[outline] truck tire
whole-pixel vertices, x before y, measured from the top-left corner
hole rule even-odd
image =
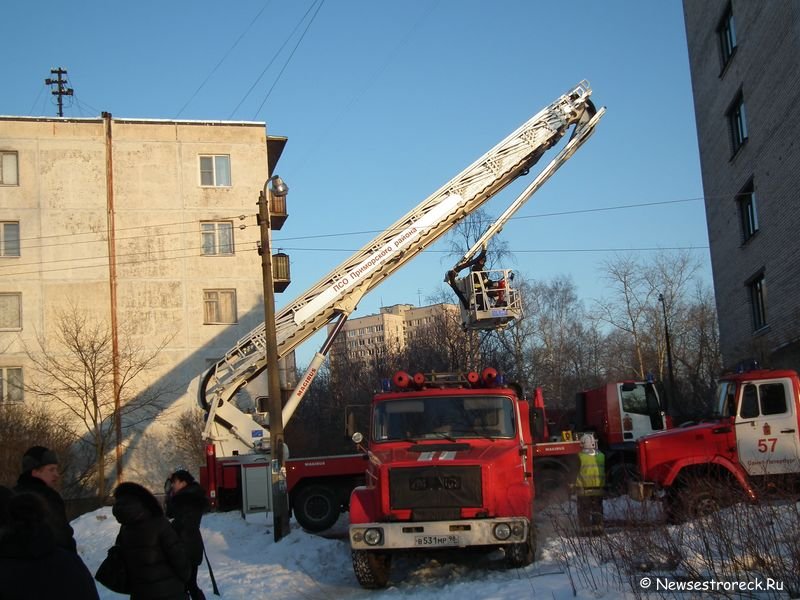
[[[364,550],[352,550],[352,561],[355,575],[360,585],[365,588],[370,589],[378,589],[386,587],[388,582],[391,564],[391,555],[385,552],[381,552]]]
[[[708,516],[724,508],[743,500],[741,488],[734,482],[722,477],[711,478],[687,477],[681,484],[679,488],[667,494],[666,499],[667,518],[673,522],[681,522]]]
[[[607,489],[610,496],[615,497],[621,496],[626,494],[628,490],[628,483],[633,482],[640,481],[641,479],[636,465],[626,461],[618,461],[608,467],[607,478]]]
[[[292,502],[293,511],[296,519],[303,529],[313,533],[324,531],[334,525],[340,516],[340,505],[334,490],[322,485],[310,485],[303,488],[293,495]]]
[[[506,560],[509,566],[515,568],[528,566],[535,560],[536,546],[536,536],[535,527],[532,523],[529,528],[529,532],[527,541],[519,544],[512,544],[506,547]]]

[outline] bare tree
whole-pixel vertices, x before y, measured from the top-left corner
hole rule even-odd
[[[72,440],[71,436],[63,429],[57,418],[40,407],[34,407],[24,403],[1,403],[0,408],[0,438],[3,442],[0,446],[0,484],[10,487],[15,484],[21,469],[21,460],[25,451],[33,445],[43,445],[55,451],[59,458],[62,469],[69,470],[72,466],[69,450]]]
[[[33,366],[34,375],[24,388],[51,405],[62,419],[64,425],[90,458],[98,497],[103,499],[106,494],[106,471],[109,454],[120,440],[115,440],[115,421],[118,417],[122,429],[129,429],[154,418],[164,408],[161,401],[170,390],[166,385],[153,385],[143,390],[139,385],[140,376],[156,367],[158,355],[170,340],[166,338],[153,348],[144,348],[136,338],[123,332],[118,336],[117,353],[114,357],[112,333],[107,323],[73,306],[56,313],[50,337],[39,331],[36,338],[38,349],[26,347],[25,351]]]
[[[643,378],[647,375],[644,353],[645,340],[643,336],[647,337],[646,320],[647,314],[654,304],[654,289],[646,280],[643,267],[634,257],[624,256],[603,263],[607,278],[612,288],[612,299],[597,301],[598,317],[606,323],[630,336],[635,357],[635,362],[632,366],[638,377]]]
[[[198,407],[190,407],[180,414],[176,420],[169,425],[169,438],[171,448],[175,455],[176,459],[188,469],[193,472],[196,467],[205,464],[205,441],[202,436],[205,425],[205,413]]]

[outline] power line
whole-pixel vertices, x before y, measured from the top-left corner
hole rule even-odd
[[[255,120],[269,97],[284,73],[300,44],[303,40],[310,27],[323,5],[325,0],[320,0],[318,7],[312,16],[308,24],[301,35],[297,43],[291,52],[265,97],[262,101],[253,118]]]
[[[428,8],[412,25],[385,57],[381,64],[373,71],[360,91],[353,95],[341,111],[332,119],[327,121],[327,129],[310,144],[311,149],[306,151],[304,160],[299,164],[302,170],[313,156],[317,149],[329,135],[344,115],[347,114],[386,69],[400,49],[407,44],[420,25],[427,20],[428,16],[438,7],[440,0],[428,4]]]
[[[181,115],[198,94],[221,65],[249,31],[265,10],[269,4],[269,0],[267,0],[259,12],[254,17],[246,28],[224,55],[199,86],[174,117],[176,119]]]
[[[709,250],[709,245],[691,245],[689,246],[631,247],[625,248],[579,248],[533,249],[514,250],[513,254],[555,254],[584,253],[619,253],[642,252],[685,251]],[[0,270],[0,277],[50,273],[92,268],[102,268],[108,266],[108,254],[93,257],[77,258],[10,265],[11,268],[39,264],[48,265],[69,262],[93,260],[98,261],[105,261],[98,264],[88,265],[74,265],[67,267],[58,267],[51,269],[40,269],[7,273]],[[148,257],[144,260],[126,260],[115,263],[119,267],[144,264],[169,260],[178,260],[205,256],[211,258],[220,256],[214,255],[204,255],[193,253],[174,256]],[[278,249],[296,252],[338,252],[352,254],[358,249],[346,248],[281,247]],[[236,253],[244,254],[258,251],[258,241],[240,243]],[[135,253],[117,254],[118,258],[124,259],[138,256],[142,254],[151,254],[151,250]],[[201,250],[201,247],[170,250],[163,250],[160,252],[181,252]],[[428,249],[423,252],[434,254],[452,254],[447,250],[436,250]]]
[[[126,227],[119,227],[115,229],[116,232],[129,231],[192,224],[199,224],[206,221],[233,221],[238,220],[242,221],[248,218],[256,218],[255,213],[246,215],[242,214],[233,216],[217,217],[213,218],[166,223],[160,223]],[[101,231],[88,231],[21,238],[19,242],[34,240],[44,240],[49,239],[88,235],[102,235],[106,233],[105,229]],[[156,234],[149,233],[138,236],[132,236],[117,238],[123,240],[144,237],[174,235],[178,235],[186,232],[166,232],[168,233]],[[51,244],[43,244],[26,246],[26,248],[38,248],[49,247],[67,244],[75,244],[75,240],[68,240],[68,241]],[[85,243],[93,243],[99,241],[107,241],[102,239],[100,240],[86,240]]]
[[[232,119],[235,114],[253,90],[263,77],[266,72],[275,61],[285,46],[286,46],[300,26],[314,7],[318,0],[314,0],[292,31],[278,49],[269,62],[233,110],[228,117],[228,119]]]
[[[71,260],[102,260],[106,261],[95,265],[77,265],[69,267],[59,267],[51,269],[43,269],[13,273],[6,273],[0,272],[0,279],[4,276],[10,276],[53,273],[80,269],[99,268],[106,268],[108,265],[108,255],[103,256],[89,257],[82,259],[68,259]],[[116,262],[116,267],[121,267],[133,265],[138,265],[167,260],[188,259],[201,257],[202,255],[194,253],[177,256],[157,257],[149,258],[145,260],[120,261]],[[257,252],[257,248],[251,249],[242,249],[240,253]],[[50,261],[40,264],[51,264],[51,262],[64,262],[60,260],[58,261]],[[126,255],[117,255],[118,258],[128,256]],[[210,255],[209,258],[213,258],[216,255]],[[251,245],[257,245],[254,241]]]

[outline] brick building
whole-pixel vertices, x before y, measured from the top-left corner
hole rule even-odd
[[[800,119],[796,116],[800,93],[800,9],[794,0],[755,2],[748,0],[683,0],[684,11],[711,256],[724,364],[730,367],[747,358],[758,358],[764,366],[800,369],[800,237],[800,198]]]

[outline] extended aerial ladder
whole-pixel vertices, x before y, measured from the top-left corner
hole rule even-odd
[[[596,110],[590,99],[591,89],[588,82],[584,81],[543,109],[481,157],[277,313],[276,324],[278,357],[285,356],[326,325],[339,319],[283,409],[283,421],[288,421],[321,364],[334,338],[363,296],[442,236],[467,215],[474,211],[520,176],[525,175],[547,150],[556,144],[573,128],[570,142],[547,168],[549,175],[539,175],[531,185],[538,183],[525,197],[525,201],[557,167],[552,165],[560,158],[559,166],[589,137],[605,109]],[[256,422],[251,415],[239,410],[232,402],[235,393],[267,368],[265,328],[263,323],[244,337],[204,374],[199,387],[199,401],[208,412],[204,437],[216,444],[218,456],[247,453],[265,449],[269,432]],[[518,209],[522,202],[521,197],[514,204]]]

